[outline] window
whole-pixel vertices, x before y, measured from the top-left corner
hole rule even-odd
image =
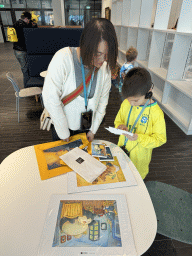
[[[12,4],[12,8],[26,8],[26,4],[25,0],[10,0]]]
[[[3,25],[6,25],[4,26],[9,25],[13,25],[12,19],[11,16],[11,12],[9,11],[0,11],[1,16]]]
[[[27,8],[36,8],[41,9],[41,1],[39,0],[26,0],[27,4]]]
[[[98,0],[91,1],[83,0],[74,1],[76,0],[65,0],[65,24],[68,25],[81,25],[84,27],[85,24],[91,19],[95,17],[96,18],[102,17],[101,16],[101,7],[102,1]]]

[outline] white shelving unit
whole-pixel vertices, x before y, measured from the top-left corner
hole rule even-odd
[[[119,44],[118,64],[122,65],[125,61],[126,50],[131,46],[137,47],[138,52],[138,57],[135,65],[146,68],[150,72],[154,86],[154,97],[164,112],[188,135],[192,135],[192,0],[148,0],[112,0],[112,22],[115,27]],[[177,23],[177,29],[170,29]]]

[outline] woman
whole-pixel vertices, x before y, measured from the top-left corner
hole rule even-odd
[[[80,47],[66,47],[59,50],[53,57],[49,65],[47,75],[45,79],[42,95],[45,107],[49,113],[53,122],[52,133],[53,140],[60,140],[69,141],[69,137],[82,132],[86,132],[88,140],[92,141],[105,114],[106,106],[108,102],[109,93],[111,86],[111,70],[115,67],[118,53],[118,45],[115,30],[112,24],[109,20],[102,18],[97,18],[89,21],[86,25],[82,33],[80,40]],[[89,73],[90,80],[88,91],[83,89],[80,95],[64,106],[62,99],[71,93],[73,93],[82,82]],[[92,120],[89,128],[82,129],[82,123],[81,119],[82,113],[90,113],[92,110]]]

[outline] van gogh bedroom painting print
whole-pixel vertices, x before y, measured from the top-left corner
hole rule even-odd
[[[61,200],[60,202],[56,224],[53,243],[51,247],[122,247],[121,236],[118,214],[116,200]]]

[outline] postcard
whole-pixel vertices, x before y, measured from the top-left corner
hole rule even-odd
[[[108,127],[110,128],[105,128],[105,129],[114,134],[118,135],[127,134],[131,136],[133,136],[133,133],[131,133],[127,131],[119,129],[112,127]]]
[[[107,158],[105,145],[103,144],[97,143],[93,143],[92,141],[92,156],[97,157],[103,157]]]
[[[76,147],[83,145],[82,141],[83,140],[79,139],[78,140],[71,142],[67,144],[51,148],[44,150],[43,149],[44,154],[47,164],[48,171],[49,170],[54,169],[62,166],[67,165],[58,157],[68,152]]]
[[[107,158],[101,157],[99,157],[99,160],[102,161],[114,161],[110,148],[111,147],[106,146],[105,149],[106,147],[106,154]]]
[[[102,164],[104,164],[107,168],[100,176],[91,183],[88,182],[79,175],[73,172],[68,173],[68,194],[75,193],[87,192],[91,191],[105,189],[116,188],[132,186],[136,186],[138,184],[137,183],[128,164],[124,158],[119,156],[114,156],[114,161],[103,161]],[[119,158],[120,160],[117,159]],[[121,166],[120,164],[121,161]]]
[[[106,166],[92,156],[81,149],[79,148],[75,148],[71,150],[71,151],[64,155],[60,156],[60,157],[68,166],[82,177],[88,182],[92,182],[100,175],[106,170]]]
[[[50,201],[38,252],[38,256],[42,256],[44,255],[51,256],[68,255],[72,256],[81,255],[93,255],[97,256],[122,255],[136,256],[137,255],[130,219],[125,195],[52,195]]]

